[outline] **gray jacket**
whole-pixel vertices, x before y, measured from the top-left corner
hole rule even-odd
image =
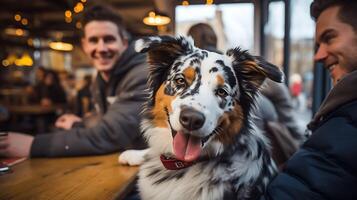
[[[267,79],[263,85],[261,91],[262,94],[269,99],[274,106],[276,112],[278,117],[278,121],[284,124],[288,128],[291,133],[293,137],[303,140],[304,138],[304,132],[305,128],[303,125],[299,124],[297,119],[296,112],[293,107],[290,94],[288,88],[284,83],[276,83],[269,79]]]
[[[121,57],[113,70],[113,74],[107,84],[104,82],[98,74],[93,89],[94,102],[98,112],[99,120],[89,127],[83,128],[73,128],[67,131],[61,131],[53,133],[37,135],[34,139],[31,149],[31,157],[50,157],[91,155],[104,154],[127,149],[132,148],[140,149],[146,146],[139,130],[140,120],[140,112],[142,109],[142,104],[147,100],[147,92],[146,94],[148,69],[146,64],[145,55],[136,53],[132,43]]]

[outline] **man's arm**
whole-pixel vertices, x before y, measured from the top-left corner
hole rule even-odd
[[[268,79],[267,79],[260,92],[269,99],[273,104],[278,115],[279,121],[287,126],[289,130],[290,130],[294,137],[303,140],[304,138],[304,126],[300,124],[296,115],[296,111],[293,106],[290,93],[287,87],[282,83],[277,83]]]
[[[35,157],[40,156],[50,157],[59,156],[71,156],[88,155],[103,154],[130,148],[144,148],[135,145],[144,143],[140,133],[140,118],[139,116],[142,109],[142,104],[146,101],[147,95],[145,91],[146,89],[146,73],[141,72],[141,74],[136,73],[135,79],[131,75],[131,81],[127,84],[125,88],[110,107],[98,124],[91,128],[75,128],[68,131],[57,132],[53,134],[39,135],[35,137],[31,150],[31,156]]]
[[[283,172],[279,173],[275,179],[270,183],[264,196],[261,200],[265,199],[268,200],[274,199],[278,200],[282,199],[286,200],[305,199],[357,199],[357,163],[355,158],[357,154],[356,143],[357,145],[357,131],[356,127],[348,123],[346,119],[342,118],[337,118],[328,122],[318,129],[319,131],[314,132],[307,142],[303,145],[301,149],[296,153],[292,157],[287,163]]]

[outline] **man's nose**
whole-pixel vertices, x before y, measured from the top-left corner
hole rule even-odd
[[[98,52],[108,51],[106,50],[108,50],[107,46],[103,40],[99,40],[97,47]]]
[[[320,45],[317,50],[314,56],[314,60],[316,61],[320,61],[324,60],[327,56],[328,54],[326,50],[326,47],[324,45]]]

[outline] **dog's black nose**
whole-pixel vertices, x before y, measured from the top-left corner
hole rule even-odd
[[[183,108],[181,111],[179,120],[183,127],[191,131],[196,130],[202,127],[205,121],[205,117],[202,113],[191,108]]]

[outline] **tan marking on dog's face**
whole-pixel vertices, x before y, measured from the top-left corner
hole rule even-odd
[[[167,122],[168,122],[168,118],[167,114],[165,110],[167,109],[168,112],[172,112],[171,102],[176,98],[176,96],[172,96],[166,95],[164,92],[165,86],[166,85],[162,84],[157,92],[156,91],[155,98],[155,104],[151,112],[154,117],[153,122],[157,127],[168,128],[169,126]]]
[[[243,113],[242,108],[237,102],[235,107],[234,107],[233,111],[224,113],[222,117],[219,119],[219,123],[222,129],[222,131],[213,139],[219,140],[221,143],[226,144],[230,144],[234,142],[234,136],[239,133],[243,125]]]
[[[217,77],[217,85],[220,86],[224,86],[225,81],[223,77],[221,75],[217,75],[216,79]]]
[[[193,67],[189,67],[187,68],[183,71],[184,77],[185,75],[185,80],[187,81],[188,85],[191,85],[195,78],[196,73],[194,68]]]

